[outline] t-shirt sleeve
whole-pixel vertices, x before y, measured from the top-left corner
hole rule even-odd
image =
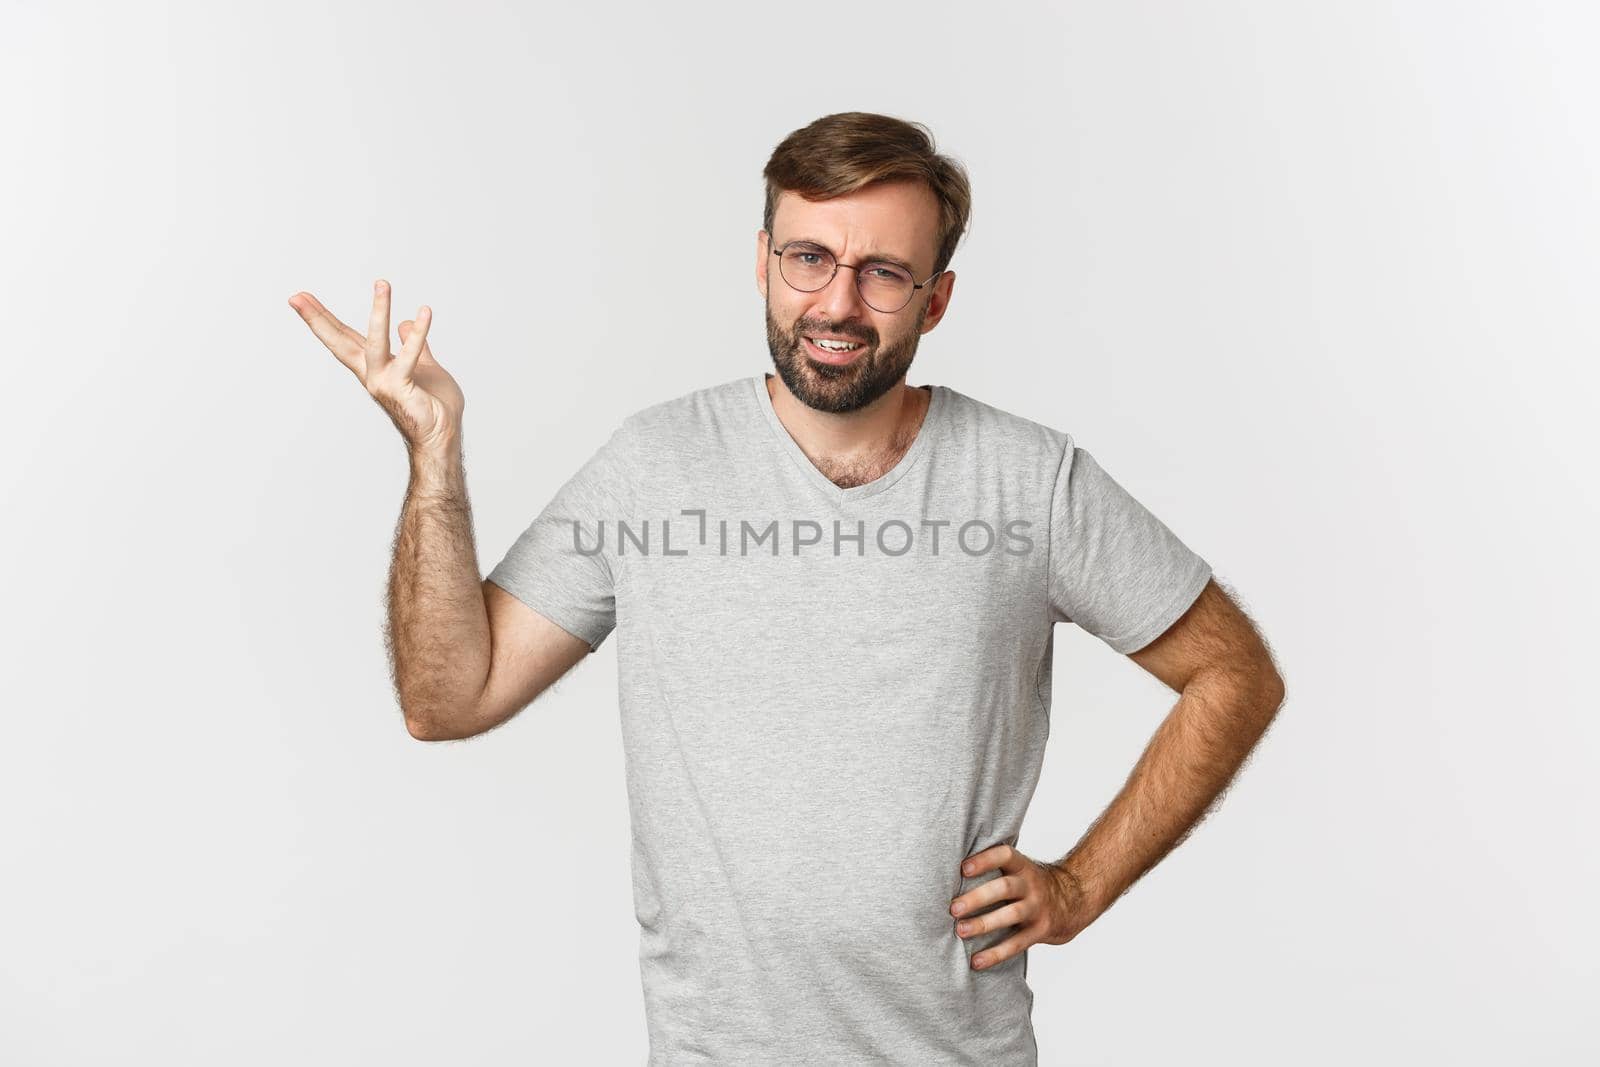
[[[616,538],[605,533],[616,529],[617,518],[627,518],[621,506],[631,496],[627,478],[630,468],[625,456],[627,424],[622,425],[556,493],[487,575],[488,579],[566,631],[588,642],[594,652],[615,627]]]
[[[1102,468],[1088,451],[1075,446],[1069,434],[1054,486],[1051,510],[1049,594],[1052,622],[1073,622],[1124,655],[1139,650],[1164,633],[1194,603],[1211,577],[1211,566]]]

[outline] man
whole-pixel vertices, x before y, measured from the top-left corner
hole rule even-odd
[[[389,287],[378,282],[365,339],[302,292],[289,301],[390,414],[409,444],[412,474],[393,560],[389,630],[397,687],[409,731],[426,740],[471,737],[512,717],[615,630],[633,843],[632,866],[651,1063],[1036,1063],[1026,948],[1070,941],[1184,837],[1224,788],[1283,702],[1284,686],[1253,626],[1212,579],[1211,569],[1065,433],[998,410],[948,387],[905,384],[918,342],[947,312],[956,276],[947,267],[970,210],[967,178],[918,125],[864,113],[822,117],[781,142],[766,166],[767,206],[754,257],[775,373],[738,378],[635,411],[564,486],[480,584],[460,454],[462,395],[428,349],[429,309],[401,325],[402,352],[389,354]],[[1050,864],[1015,849],[1038,776],[1048,731],[1054,623],[1074,621],[1182,694],[1120,794],[1070,854]]]

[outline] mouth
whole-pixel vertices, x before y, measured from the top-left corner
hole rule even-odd
[[[831,345],[851,345],[855,347],[824,347],[810,337],[802,337],[803,345],[808,355],[819,362],[837,366],[850,364],[860,357],[867,349],[867,345],[860,342],[852,342],[824,339],[825,343]]]

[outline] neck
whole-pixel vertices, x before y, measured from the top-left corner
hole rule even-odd
[[[932,395],[926,387],[908,387],[903,378],[883,395],[861,409],[843,413],[820,411],[809,407],[792,394],[779,376],[768,373],[765,382],[777,417],[804,453],[825,475],[842,487],[872,481],[894,467],[916,439]]]

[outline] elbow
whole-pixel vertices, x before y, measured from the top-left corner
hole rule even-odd
[[[424,709],[402,708],[404,721],[408,733],[415,741],[434,742],[459,739],[465,736],[452,727],[452,717],[439,715],[436,709]]]
[[[1282,706],[1287,696],[1286,684],[1283,678],[1274,665],[1269,664],[1267,672],[1267,682],[1268,698],[1274,712]]]
[[[1242,718],[1250,720],[1262,731],[1274,721],[1286,698],[1286,686],[1279,673],[1268,664],[1249,669],[1234,671],[1212,676],[1214,688],[1209,693]]]
[[[1286,683],[1269,654],[1263,654],[1256,658],[1243,670],[1237,673],[1237,685],[1242,695],[1269,717],[1275,715],[1286,699]]]
[[[406,730],[412,738],[419,741],[439,741],[448,739],[433,725],[427,721],[407,715],[405,719]]]
[[[1286,699],[1286,687],[1284,681],[1276,671],[1272,671],[1262,684],[1258,700],[1262,715],[1269,724],[1276,718]]]
[[[407,732],[416,740],[433,742],[466,739],[487,731],[500,722],[502,717],[493,716],[486,706],[478,702],[463,701],[450,704],[431,703],[424,705],[402,706]]]

